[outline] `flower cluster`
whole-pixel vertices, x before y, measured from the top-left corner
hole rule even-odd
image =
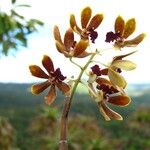
[[[88,80],[86,83],[82,79],[82,75],[87,72],[88,67],[93,61],[94,56],[98,54],[98,56],[102,55],[100,51],[87,51],[91,44],[95,44],[95,41],[98,37],[98,32],[97,30],[103,20],[103,14],[97,14],[92,17],[92,9],[89,7],[85,7],[81,12],[81,27],[77,24],[74,13],[70,15],[70,28],[66,30],[63,39],[58,26],[55,26],[53,31],[56,47],[59,53],[63,54],[67,58],[69,58],[72,63],[80,67],[80,71],[79,75],[76,80],[73,80],[74,84],[69,85],[66,81],[65,83],[66,77],[61,74],[60,68],[54,69],[54,66],[52,60],[49,56],[45,55],[42,60],[42,65],[47,70],[46,74],[38,65],[31,65],[29,68],[32,75],[36,77],[46,79],[46,81],[32,86],[31,90],[33,94],[38,94],[45,90],[46,88],[51,87],[45,99],[47,104],[51,104],[56,98],[56,90],[59,89],[64,96],[70,97],[69,107],[71,102],[74,95],[76,89],[79,83],[83,83],[88,89],[90,96],[94,99],[98,106],[101,113],[106,120],[110,120],[113,119],[118,120],[122,120],[122,116],[113,110],[109,107],[108,103],[119,106],[127,106],[131,101],[130,97],[125,93],[125,90],[127,83],[125,79],[122,74],[122,71],[128,71],[132,70],[136,68],[136,64],[131,61],[125,58],[135,53],[135,51],[128,53],[120,55],[114,56],[111,61],[108,65],[99,66],[99,64],[94,64],[90,69],[88,76]],[[114,43],[112,48],[116,48],[122,49],[125,47],[134,47],[141,43],[145,36],[144,32],[133,39],[128,40],[128,38],[135,30],[136,26],[136,22],[134,18],[130,19],[126,22],[124,20],[121,16],[118,16],[115,21],[114,28],[115,32],[111,31],[106,33],[106,37],[105,42],[112,42]],[[84,66],[80,66],[80,64],[76,63],[71,59],[78,58],[83,58],[88,57],[89,59]],[[79,35],[78,41],[75,38],[75,34]]]
[[[114,27],[115,29],[115,33],[111,31],[106,34],[106,40],[104,41],[109,42],[114,42],[114,45],[115,47],[120,49],[124,47],[131,47],[136,46],[140,43],[141,43],[145,36],[145,34],[143,33],[139,35],[133,39],[130,40],[126,39],[135,31],[136,26],[136,22],[134,18],[129,19],[126,23],[124,20],[121,16],[118,16],[116,19]]]
[[[127,71],[135,69],[136,65],[136,64],[131,61],[127,60],[123,60],[123,58],[124,58],[134,53],[135,52],[133,52],[123,55],[115,56],[112,61],[110,65],[106,68],[102,69],[97,65],[95,65],[91,67],[91,71],[89,77],[88,83],[89,87],[89,92],[90,94],[95,100],[98,104],[100,110],[105,119],[108,120],[113,119],[118,120],[122,120],[122,119],[121,115],[110,109],[107,105],[107,103],[109,103],[120,106],[125,106],[129,104],[131,100],[129,96],[128,97],[124,90],[126,86],[126,81],[122,75],[121,74],[122,70],[127,70]],[[109,78],[107,79],[106,80],[106,75]]]

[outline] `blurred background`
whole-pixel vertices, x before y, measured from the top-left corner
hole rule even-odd
[[[80,12],[84,7],[89,6],[93,9],[93,13],[104,13],[104,19],[98,30],[99,36],[93,48],[103,49],[110,48],[111,44],[104,43],[105,39],[106,33],[114,30],[114,21],[119,14],[126,20],[130,18],[136,18],[137,27],[133,37],[143,32],[147,34],[145,40],[135,48],[125,49],[122,53],[126,53],[132,50],[137,50],[139,51],[129,58],[137,64],[137,69],[123,74],[128,82],[127,92],[133,100],[129,106],[121,108],[113,108],[122,115],[124,119],[123,121],[114,121],[106,122],[100,114],[96,105],[88,95],[84,87],[79,86],[72,106],[69,121],[69,150],[101,150],[105,149],[112,150],[150,150],[150,105],[149,101],[150,93],[150,75],[149,66],[150,46],[149,42],[150,38],[150,23],[148,19],[149,6],[147,0],[132,1],[128,0],[110,0],[112,1],[102,0],[97,1],[89,0],[57,0],[53,1],[45,0],[41,1],[33,0],[0,0],[0,150],[57,150],[59,138],[59,125],[63,102],[63,97],[58,93],[57,99],[53,105],[48,107],[44,102],[44,97],[45,93],[35,96],[30,93],[30,88],[33,83],[41,81],[31,75],[28,68],[29,64],[36,64],[41,66],[41,60],[44,54],[50,55],[53,60],[56,67],[59,66],[64,74],[70,77],[78,73],[78,68],[72,69],[72,65],[56,50],[53,35],[53,29],[54,25],[58,25],[62,35],[69,26],[69,17],[73,12],[80,23]],[[117,52],[106,51],[102,60],[106,61],[108,55],[120,54]]]

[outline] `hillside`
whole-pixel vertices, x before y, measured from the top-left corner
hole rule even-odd
[[[9,83],[5,84],[4,83],[0,83],[0,107],[7,106],[15,105],[24,106],[28,106],[39,105],[43,103],[43,97],[44,93],[37,96],[31,94],[30,89],[30,88],[32,84],[13,84]],[[150,84],[134,84],[132,85],[128,85],[127,92],[131,95],[133,99],[133,103],[138,104],[140,104],[145,105],[143,104],[149,105],[150,89]],[[86,90],[84,87],[79,87],[78,90],[77,95],[84,95],[82,96],[83,100],[81,101],[84,101],[84,99],[87,99]],[[60,96],[59,92],[58,94],[57,102],[58,101],[61,99]],[[77,100],[78,102],[78,97]],[[88,99],[90,99],[89,97]],[[81,102],[80,100],[79,102]]]
[[[108,123],[102,118],[96,105],[89,97],[83,87],[79,87],[78,92],[74,98],[73,105],[71,109],[71,114],[68,118],[73,121],[73,122],[69,131],[72,139],[72,145],[77,145],[84,148],[78,150],[90,148],[93,146],[93,150],[99,150],[103,149],[114,150],[114,149],[118,150],[129,149],[136,150],[141,149],[146,150],[147,147],[149,147],[149,137],[150,133],[149,128],[149,111],[150,105],[149,101],[150,93],[150,85],[129,85],[128,89],[128,93],[132,96],[132,102],[129,106],[118,108],[114,107],[114,110],[116,110],[123,116],[124,120],[123,122],[112,121]],[[52,118],[40,118],[45,116],[42,111],[45,105],[43,97],[45,93],[37,96],[31,94],[30,89],[31,84],[4,84],[0,83],[0,118],[3,117],[7,118],[10,122],[15,130],[15,139],[13,145],[21,150],[30,150],[29,149],[43,150],[42,146],[48,146],[48,148],[44,148],[44,150],[52,149],[57,150],[58,143],[58,136],[57,132],[53,134],[52,138],[46,140],[45,130],[54,131],[56,130],[50,128],[54,122],[48,120]],[[55,126],[59,126],[59,120],[62,106],[63,102],[63,98],[59,93],[55,102],[52,107],[48,107],[47,113],[50,113],[50,117],[56,117],[55,122]],[[34,133],[37,127],[42,127],[44,133]],[[54,106],[58,107],[59,114],[57,114],[57,111],[52,111]],[[105,148],[111,145],[106,143],[106,141],[110,141],[112,143],[111,147]],[[84,135],[88,139],[84,141],[81,137]],[[90,132],[89,128],[91,128],[94,133]],[[100,135],[98,134],[99,130],[102,131]],[[77,150],[79,149],[71,148],[71,150]],[[29,131],[30,127],[33,131]],[[92,135],[93,136],[92,143],[91,141]],[[93,119],[95,120],[93,125]],[[145,128],[141,128],[142,125]],[[81,139],[78,142],[77,139]],[[39,124],[42,123],[42,126]],[[44,119],[48,119],[47,121]],[[72,132],[77,131],[79,132]],[[1,144],[0,147],[1,150]]]

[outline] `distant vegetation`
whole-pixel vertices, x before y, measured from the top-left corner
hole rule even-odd
[[[127,107],[128,109],[118,109],[117,111],[121,113],[124,117],[124,121],[118,122],[114,121],[108,122],[104,121],[99,112],[95,104],[85,93],[85,91],[83,95],[81,92],[75,96],[74,102],[73,106],[71,110],[71,114],[69,124],[69,132],[70,150],[101,150],[105,149],[110,150],[147,150],[150,146],[150,131],[149,127],[150,121],[149,115],[150,111],[150,105],[149,101],[150,93],[150,88],[143,88],[139,85],[141,95],[132,97],[132,103]],[[63,97],[60,95],[52,107],[47,107],[44,103],[43,95],[37,97],[32,95],[29,90],[31,84],[0,84],[0,116],[6,119],[7,123],[4,124],[10,124],[13,131],[13,145],[10,141],[12,147],[19,148],[15,150],[51,150],[58,150],[58,141],[59,135],[58,134],[60,114],[62,107],[63,101]],[[1,145],[0,143],[0,150],[8,150]],[[138,89],[138,86],[133,85]],[[1,132],[1,125],[0,127],[0,134]],[[81,138],[84,136],[85,138]]]

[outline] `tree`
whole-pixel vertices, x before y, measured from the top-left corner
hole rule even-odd
[[[25,8],[27,7],[31,7],[28,5],[23,5],[25,4],[19,5],[17,5],[16,0],[11,0],[12,8],[9,13],[7,12],[2,12],[0,7],[0,53],[7,55],[10,50],[10,49],[17,50],[20,45],[24,47],[27,47],[27,36],[32,33],[36,31],[37,31],[37,27],[38,25],[42,26],[43,24],[44,23],[39,20],[35,19],[27,19],[23,16],[19,14],[16,10],[16,8],[21,7]]]

